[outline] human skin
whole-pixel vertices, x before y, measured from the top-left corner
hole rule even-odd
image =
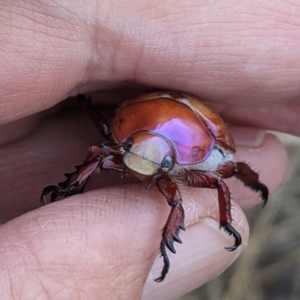
[[[171,257],[171,269],[164,282],[158,284],[153,281],[159,274],[163,262],[157,257],[160,233],[170,209],[155,188],[145,192],[144,185],[135,183],[125,184],[112,175],[102,174],[91,181],[91,186],[100,184],[101,188],[40,208],[38,201],[43,186],[63,181],[62,173],[69,172],[85,158],[87,146],[101,143],[99,135],[83,116],[75,110],[71,100],[61,108],[43,112],[68,97],[91,91],[96,104],[116,105],[130,96],[154,88],[189,92],[207,101],[229,122],[239,126],[230,127],[238,147],[235,159],[245,161],[260,173],[261,180],[273,191],[281,183],[287,164],[287,157],[281,142],[261,129],[272,129],[299,135],[300,60],[300,8],[297,2],[274,2],[232,1],[212,2],[196,1],[64,1],[62,5],[53,1],[1,1],[0,6],[0,126],[1,217],[6,223],[1,227],[0,286],[4,299],[139,299],[173,299],[206,282],[224,270],[241,252],[248,242],[248,225],[241,208],[250,208],[260,202],[259,196],[233,180],[227,181],[235,201],[233,212],[235,228],[242,234],[243,245],[231,254],[223,248],[233,244],[233,239],[218,228],[217,191],[204,189],[183,189],[186,218],[186,232],[179,232],[184,245],[176,244],[177,254]]]

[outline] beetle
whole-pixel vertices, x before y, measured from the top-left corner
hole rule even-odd
[[[170,264],[166,248],[175,254],[174,242],[183,243],[179,237],[179,229],[184,230],[184,211],[181,194],[178,185],[182,184],[193,187],[217,189],[219,206],[220,222],[220,227],[234,237],[234,245],[224,248],[231,251],[239,247],[242,241],[241,236],[232,224],[230,192],[223,179],[234,176],[251,189],[261,194],[264,206],[268,199],[268,188],[259,181],[259,175],[243,162],[233,162],[233,155],[235,151],[234,141],[223,120],[205,104],[193,96],[178,92],[155,92],[124,102],[118,108],[111,124],[107,122],[101,113],[94,108],[84,95],[79,95],[78,98],[86,112],[97,126],[102,135],[107,141],[99,146],[93,146],[89,148],[89,154],[82,165],[76,166],[76,171],[65,175],[68,179],[57,186],[50,185],[43,189],[40,202],[47,204],[46,195],[51,193],[50,202],[54,202],[59,197],[66,197],[83,192],[91,175],[96,169],[105,170],[112,170],[118,172],[123,176],[128,175],[149,183],[147,189],[151,184],[156,183],[157,188],[166,199],[171,208],[170,214],[162,231],[162,237],[160,245],[160,251],[164,264],[160,275],[155,281],[162,282],[169,270]]]

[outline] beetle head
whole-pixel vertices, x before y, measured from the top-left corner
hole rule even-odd
[[[172,169],[175,161],[174,156],[174,150],[170,143],[165,139],[162,136],[145,131],[141,131],[136,133],[127,140],[123,147],[125,151],[123,159],[124,164],[132,171],[140,175],[148,177],[153,175],[160,170],[167,172]]]

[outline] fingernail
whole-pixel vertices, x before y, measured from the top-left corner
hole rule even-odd
[[[228,128],[232,135],[234,139],[237,146],[253,147],[254,148],[259,147],[262,143],[264,139],[265,135],[265,130],[250,127],[232,126],[228,126]]]
[[[156,259],[147,279],[142,298],[143,300],[150,299],[176,299],[181,296],[198,287],[210,280],[223,271],[239,256],[245,244],[233,252],[227,251],[223,248],[229,246],[234,242],[233,238],[220,229],[217,221],[209,218],[205,218],[199,223],[189,227],[185,232],[181,232],[181,238],[184,244],[176,244],[176,255],[168,253],[170,260],[170,271],[162,283],[157,283],[153,280],[159,276],[162,266],[162,260],[160,256]]]

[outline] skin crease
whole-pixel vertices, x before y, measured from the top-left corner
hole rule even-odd
[[[187,189],[183,190],[187,230],[180,233],[184,245],[175,245],[178,253],[172,258],[170,274],[162,284],[152,282],[159,274],[162,264],[161,259],[156,260],[161,231],[170,209],[154,187],[146,193],[142,184],[120,185],[114,175],[104,175],[105,181],[93,178],[90,188],[96,185],[103,188],[40,208],[38,198],[43,187],[63,180],[63,173],[73,171],[73,167],[85,158],[87,146],[100,143],[98,134],[87,121],[67,105],[43,112],[69,96],[84,92],[99,91],[92,96],[98,103],[114,105],[136,93],[140,93],[152,87],[157,89],[180,90],[193,94],[214,104],[226,121],[247,127],[234,127],[237,144],[250,132],[248,140],[243,139],[237,155],[259,171],[262,181],[273,191],[284,177],[287,159],[283,146],[275,138],[249,126],[278,130],[299,135],[299,125],[300,73],[300,7],[297,1],[258,2],[222,1],[140,1],[66,1],[62,3],[46,1],[1,1],[0,8],[0,124],[0,128],[1,216],[3,221],[14,219],[1,227],[0,267],[1,276],[0,285],[4,299],[140,299],[150,299],[155,293],[163,299],[174,299],[214,277],[227,267],[240,253],[247,243],[248,229],[246,219],[236,203],[234,207],[234,225],[241,233],[244,243],[236,252],[229,253],[223,249],[234,241],[218,228],[216,191]],[[249,191],[245,200],[242,186],[230,180],[229,186],[235,200],[246,209],[259,203],[259,196]],[[155,259],[155,265],[147,278]],[[193,252],[198,245],[199,251]]]

